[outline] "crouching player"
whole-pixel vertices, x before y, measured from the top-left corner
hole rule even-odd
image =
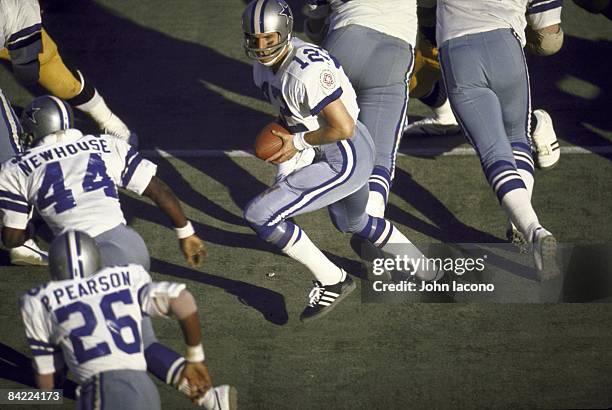
[[[160,409],[160,398],[155,386],[146,373],[147,367],[144,353],[142,319],[143,315],[163,317],[175,316],[180,324],[186,346],[186,365],[179,383],[183,389],[190,389],[189,394],[193,401],[209,409],[225,409],[236,408],[236,390],[226,385],[214,388],[204,362],[204,352],[201,342],[201,332],[196,302],[183,283],[154,282],[142,266],[134,264],[102,268],[100,252],[93,238],[83,232],[69,230],[55,238],[49,250],[51,282],[28,291],[21,299],[21,311],[27,338],[34,357],[37,386],[43,389],[54,389],[54,373],[64,370],[64,362],[80,384],[77,408],[124,409]]]

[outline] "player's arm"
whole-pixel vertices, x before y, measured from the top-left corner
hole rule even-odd
[[[23,245],[29,238],[29,232],[25,229],[18,229],[4,226],[2,229],[2,242],[5,247],[10,248],[15,248]]]
[[[113,160],[123,163],[122,169],[114,165],[108,168],[114,179],[118,185],[138,194],[149,197],[171,220],[176,232],[182,252],[191,266],[199,266],[206,255],[206,249],[203,242],[195,233],[191,224],[187,219],[178,200],[172,191],[165,183],[155,176],[157,168],[155,164],[142,157],[136,148],[117,138],[109,138],[108,143],[113,145],[116,155]]]
[[[25,0],[20,3],[16,18],[17,20],[16,24],[17,28],[10,35],[7,42],[6,47],[9,53],[14,74],[19,81],[26,85],[32,85],[38,83],[40,66],[38,56],[43,50],[42,46],[40,9],[37,1],[29,0]]]
[[[53,373],[49,374],[40,374],[36,373],[35,376],[35,381],[38,388],[44,390],[50,390],[54,389],[54,375]]]
[[[21,310],[21,314],[24,325],[27,340],[34,359],[35,381],[38,388],[43,389],[51,389],[55,388],[54,377],[57,369],[63,367],[63,360],[61,354],[61,349],[57,346],[51,343],[50,336],[49,324],[46,320],[44,310],[39,300],[33,296],[39,291],[35,288],[30,291],[20,299]]]
[[[201,395],[213,385],[204,361],[205,357],[202,342],[202,335],[197,305],[194,296],[186,289],[184,284],[168,282],[149,282],[143,286],[143,291],[138,292],[143,312],[151,316],[162,317],[174,316],[180,325],[186,347],[186,352],[185,356],[187,363],[179,382],[179,389],[185,379],[194,390],[190,392],[193,398]]]
[[[191,224],[187,219],[183,211],[181,204],[169,186],[160,179],[153,175],[142,195],[149,197],[170,219],[178,236],[181,249],[189,264],[194,267],[201,265],[207,252],[204,242],[197,236]]]
[[[326,124],[314,131],[294,135],[276,131],[271,131],[276,135],[283,139],[283,147],[275,154],[266,160],[277,164],[284,162],[294,156],[296,152],[305,149],[314,145],[320,145],[332,143],[352,137],[355,131],[355,122],[338,96],[338,97],[323,107],[319,114],[325,119]]]
[[[5,167],[0,174],[0,209],[2,230],[1,234],[2,242],[5,247],[12,248],[21,246],[31,235],[27,228],[30,215],[31,208],[25,196],[22,192],[21,185],[18,179],[11,173],[5,171]]]

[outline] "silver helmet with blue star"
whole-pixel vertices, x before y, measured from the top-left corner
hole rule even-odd
[[[44,95],[34,99],[24,108],[20,119],[23,129],[22,143],[26,146],[30,146],[42,138],[50,134],[73,127],[74,119],[72,108],[66,102],[59,98],[49,95]]]
[[[275,64],[284,53],[289,46],[291,38],[294,20],[292,12],[288,4],[283,0],[253,0],[245,8],[242,18],[242,26],[245,37],[244,40],[244,46],[246,54],[249,58],[268,66]],[[262,47],[259,39],[262,35],[278,33],[278,39]]]

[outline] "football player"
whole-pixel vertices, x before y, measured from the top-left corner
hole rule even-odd
[[[460,130],[447,98],[446,91],[444,85],[440,80],[440,69],[435,38],[436,15],[436,2],[431,0],[419,0],[419,35],[417,39],[417,49],[414,74],[410,86],[410,95],[431,108],[433,115],[407,125],[404,132],[411,133],[424,133],[432,135],[454,134]],[[527,28],[527,48],[535,54],[544,56],[553,54],[559,51],[563,42],[563,32],[559,24],[560,18],[560,12],[557,0],[531,3],[527,11],[533,24]],[[536,154],[536,165],[542,169],[550,168],[557,164],[560,158],[560,152],[559,145],[550,115],[544,109],[537,109],[532,112],[531,123],[531,133]]]
[[[26,85],[38,83],[54,95],[65,100],[74,107],[88,114],[97,124],[104,133],[115,135],[126,140],[131,136],[130,131],[123,121],[111,111],[100,94],[89,81],[85,81],[83,74],[77,70],[78,79],[65,65],[58,51],[57,45],[41,26],[41,19],[40,8],[37,0],[1,0],[0,5],[0,17],[3,22],[3,47],[0,53],[0,58],[11,61],[14,73],[17,79]]]
[[[38,78],[38,69],[37,58],[40,51],[40,13],[37,2],[10,0],[2,0],[0,4],[0,38],[2,42],[2,48],[6,48],[6,54],[11,56],[13,71],[17,79],[22,83],[29,84],[35,83]],[[0,90],[0,152],[0,163],[5,161],[17,154],[21,151],[20,141],[21,129],[18,119],[4,93]],[[41,250],[33,240],[28,240],[21,246],[10,249],[10,259],[12,264],[19,265],[47,265],[47,253]],[[0,203],[7,199],[4,193],[0,191]]]
[[[34,357],[35,378],[39,389],[55,389],[54,377],[57,372],[62,373],[66,365],[80,385],[77,401],[77,408],[148,410],[161,408],[159,395],[155,386],[146,373],[147,366],[143,333],[147,330],[141,326],[143,316],[164,317],[175,316],[180,325],[186,347],[186,363],[180,379],[180,386],[190,386],[188,393],[194,401],[203,400],[207,409],[232,409],[236,407],[236,390],[226,385],[213,388],[206,365],[196,301],[184,284],[165,282],[154,282],[142,266],[134,264],[102,268],[102,258],[95,241],[84,232],[69,230],[55,237],[49,249],[51,282],[29,290],[21,299],[21,311],[27,339]]]
[[[553,235],[541,225],[531,203],[531,198],[534,182],[534,168],[530,137],[530,90],[528,72],[523,51],[525,43],[526,9],[530,6],[536,7],[543,2],[536,0],[514,0],[503,2],[476,3],[468,0],[440,0],[437,10],[437,42],[440,46],[439,54],[443,77],[451,105],[465,134],[478,153],[485,175],[506,214],[526,240],[532,244],[535,264],[541,281],[559,275],[556,259],[557,241]],[[528,14],[529,23],[536,27],[545,14],[558,14],[562,2],[552,1],[544,13]]]
[[[360,109],[358,119],[366,126],[374,141],[376,154],[375,165],[369,181],[370,194],[366,211],[370,215],[383,218],[395,171],[396,158],[408,105],[408,86],[412,72],[417,29],[417,0],[353,0],[349,2],[341,0],[309,0],[308,14],[312,18],[306,20],[306,24],[312,23],[311,19],[315,17],[327,19],[329,28],[322,45],[331,54],[338,59],[357,94],[357,102]]]
[[[134,263],[150,269],[149,254],[143,239],[127,225],[120,207],[117,186],[150,197],[171,220],[176,232],[182,252],[190,266],[200,266],[206,253],[204,243],[195,233],[191,223],[186,219],[180,203],[167,185],[155,176],[156,165],[140,156],[138,151],[119,138],[107,135],[84,135],[73,127],[72,108],[62,100],[52,96],[40,96],[23,109],[21,120],[27,140],[25,144],[31,148],[3,164],[0,173],[0,191],[6,199],[0,202],[3,218],[2,238],[5,245],[10,247],[19,246],[28,238],[29,233],[26,229],[30,208],[34,207],[56,236],[66,229],[77,229],[90,235],[99,245],[103,266],[113,266]],[[178,376],[185,360],[175,352],[152,340],[145,351],[151,372],[167,383],[177,387]],[[151,329],[145,333],[154,336],[150,319],[144,318],[143,326]]]
[[[374,164],[375,153],[373,141],[366,127],[357,119],[359,111],[356,94],[340,63],[324,49],[292,37],[293,15],[285,0],[253,0],[247,5],[242,18],[245,51],[250,59],[254,60],[253,71],[255,84],[262,89],[265,96],[279,111],[280,120],[290,133],[275,132],[283,141],[283,147],[266,161],[280,164],[290,159],[299,152],[314,146],[319,146],[324,155],[322,160],[294,171],[252,200],[244,209],[244,216],[259,237],[275,245],[287,255],[306,266],[316,278],[307,306],[299,317],[303,321],[313,320],[329,312],[356,287],[348,274],[328,259],[311,241],[304,231],[291,221],[292,217],[327,207],[336,227],[343,232],[353,232],[386,251],[399,243],[405,255],[416,258],[422,257],[420,251],[397,229],[385,219],[366,215],[365,210],[369,194],[368,183]],[[424,279],[435,278],[436,272],[417,272]]]

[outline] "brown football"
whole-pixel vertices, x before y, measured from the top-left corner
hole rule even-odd
[[[289,133],[286,129],[276,122],[271,122],[264,127],[259,133],[256,138],[254,146],[256,156],[261,159],[264,160],[268,158],[280,150],[283,144],[282,139],[271,132],[274,130]]]

